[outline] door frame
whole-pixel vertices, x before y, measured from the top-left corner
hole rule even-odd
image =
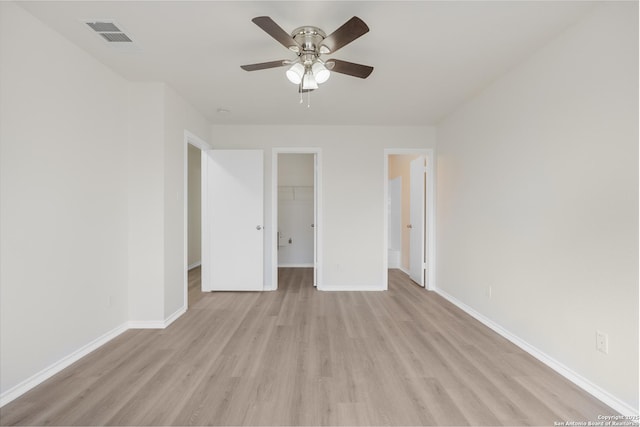
[[[200,151],[212,149],[212,147],[205,141],[187,130],[184,130],[184,141],[183,154],[184,164],[183,168],[184,172],[183,177],[183,205],[183,225],[184,247],[183,245],[184,258],[183,262],[184,266],[183,283],[184,291],[183,298],[184,304],[183,306],[186,311],[188,308],[188,227],[188,148],[191,145],[201,150]],[[203,188],[201,188],[201,201],[202,199],[202,194]]]
[[[427,181],[425,189],[426,193],[425,227],[424,228],[426,235],[425,239],[428,257],[427,261],[426,290],[436,290],[435,275],[436,262],[435,243],[436,239],[435,230],[435,172],[434,149],[429,149],[409,148],[405,149],[399,148],[384,149],[384,176],[383,186],[384,190],[383,203],[383,213],[384,217],[383,238],[384,245],[383,258],[383,288],[388,291],[388,218],[387,205],[388,201],[389,159],[389,155],[423,155],[426,157]]]
[[[314,188],[315,199],[314,202],[314,207],[316,219],[315,228],[315,243],[316,249],[315,253],[316,283],[318,291],[322,289],[322,226],[323,222],[322,215],[322,149],[318,147],[272,147],[271,206],[271,252],[272,280],[271,290],[278,290],[278,238],[277,234],[278,230],[278,154],[315,154],[316,158],[315,164],[316,164]]]

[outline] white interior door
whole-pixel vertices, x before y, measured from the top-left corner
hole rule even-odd
[[[411,279],[421,286],[425,286],[425,199],[425,193],[426,159],[423,155],[415,159],[410,162],[410,223],[408,226],[410,229],[410,241],[409,270]]]
[[[263,191],[263,150],[208,150],[202,152],[202,200],[203,251],[202,258],[202,291],[263,291],[263,220],[264,214]]]

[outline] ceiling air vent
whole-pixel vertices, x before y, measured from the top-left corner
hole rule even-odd
[[[132,41],[126,34],[122,33],[101,33],[99,34],[109,42],[132,42]]]
[[[114,22],[104,21],[93,21],[91,22],[85,22],[88,26],[105,39],[109,42],[133,42]]]

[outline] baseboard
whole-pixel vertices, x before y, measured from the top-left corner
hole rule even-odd
[[[517,346],[587,392],[613,409],[623,415],[636,417],[639,413],[637,408],[634,408],[594,383],[572,370],[568,367],[504,328],[459,300],[440,289],[435,289],[435,292],[477,320]]]
[[[180,317],[187,311],[186,306],[183,306],[169,316],[163,321],[129,321],[106,333],[65,357],[8,390],[0,395],[0,407],[9,403],[80,359],[113,339],[119,335],[130,329],[164,329]]]
[[[187,309],[186,305],[184,305],[177,310],[172,314],[166,318],[164,322],[164,326],[165,328],[172,324],[172,323],[180,317],[185,313],[186,313]]]
[[[201,266],[201,261],[199,261],[192,264],[188,265],[187,270],[191,270],[193,269]]]
[[[128,321],[128,329],[165,329],[165,321]]]
[[[77,361],[123,333],[129,329],[128,323],[124,323],[99,337],[32,376],[13,387],[0,395],[0,407],[4,406],[69,366]]]
[[[127,324],[129,329],[164,329],[176,320],[183,314],[188,310],[183,306],[164,320],[154,321],[129,321]]]

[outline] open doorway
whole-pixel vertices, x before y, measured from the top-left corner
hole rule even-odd
[[[208,144],[201,139],[185,130],[184,149],[184,237],[184,309],[194,305],[201,295],[200,288],[202,252],[202,244],[201,239],[202,233],[201,184],[202,180],[201,169],[201,151],[209,148]]]
[[[314,154],[294,153],[281,153],[278,158],[278,268],[314,268],[314,219],[315,215],[314,196]]]
[[[417,284],[428,289],[434,289],[434,254],[434,189],[433,182],[434,172],[432,166],[432,150],[408,149],[406,150],[385,150],[385,222],[386,226],[385,241],[385,264],[388,269],[398,269],[405,273]]]
[[[277,289],[280,273],[291,273],[293,268],[306,273],[301,277],[308,277],[308,287],[319,286],[319,262],[320,196],[319,164],[320,160],[320,149],[292,148],[282,148],[273,150],[272,192],[273,224],[272,270],[273,274],[273,289]]]
[[[196,303],[200,296],[201,266],[202,259],[201,242],[202,223],[201,212],[201,150],[197,147],[187,143],[187,243],[188,296],[188,305],[192,306]]]

